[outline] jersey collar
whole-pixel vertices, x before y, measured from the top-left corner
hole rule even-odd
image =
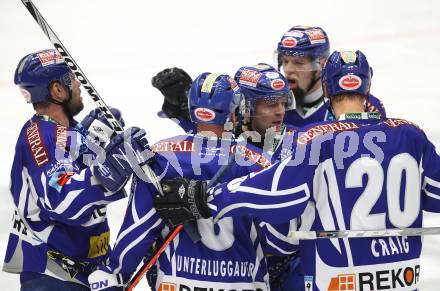
[[[308,94],[304,97],[304,107],[312,107],[314,106],[310,104],[314,104],[323,96],[323,92],[322,88],[318,88],[318,89]]]
[[[380,114],[377,112],[358,112],[356,113],[348,113],[340,115],[338,119],[337,117],[337,120],[356,120],[375,119],[380,119]]]
[[[201,134],[197,133],[193,134],[194,138],[204,139],[206,140],[219,141],[223,140],[228,141],[232,141],[236,140],[234,136],[233,138],[232,132],[230,136],[226,135],[221,136],[221,137],[206,135]]]
[[[57,124],[59,124],[56,120],[52,118],[47,115],[43,115],[35,114],[35,116],[41,120],[54,123]]]
[[[320,89],[316,90],[310,94],[306,95],[304,101],[305,103],[301,106],[297,106],[297,108],[296,109],[300,116],[305,119],[317,111],[322,105],[326,100],[327,99],[323,96],[323,92],[321,87]]]
[[[56,120],[52,118],[47,115],[43,115],[35,114],[36,118],[40,119],[41,120],[53,123],[57,125],[61,125]],[[72,118],[69,122],[69,128],[76,128],[81,130],[85,130],[81,124],[82,123],[80,123],[73,119]]]
[[[284,136],[286,133],[286,128],[285,124],[282,124],[282,125],[279,131],[277,131],[272,137],[268,137],[273,139],[272,142],[273,143],[267,143],[266,145],[266,141],[263,145],[263,151],[271,156],[274,154],[278,147],[282,144],[282,140]],[[267,138],[266,136],[265,139]],[[271,141],[270,139],[269,142]]]

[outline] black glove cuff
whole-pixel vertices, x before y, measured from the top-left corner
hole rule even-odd
[[[162,106],[162,111],[166,114],[168,118],[181,118],[182,116],[182,112],[181,108],[170,103],[165,100]]]
[[[207,191],[206,182],[204,181],[190,180],[188,187],[188,203],[190,204],[190,208],[193,214],[196,219],[205,218],[209,218],[212,216],[209,208],[207,204]]]

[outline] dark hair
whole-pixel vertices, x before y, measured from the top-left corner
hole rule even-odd
[[[362,101],[367,99],[368,97],[367,95],[361,94],[354,92],[347,93],[347,92],[345,93],[337,94],[330,97],[331,101],[334,102],[340,102],[346,100],[350,100],[361,99]]]

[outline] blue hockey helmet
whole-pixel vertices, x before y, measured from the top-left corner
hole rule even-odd
[[[263,63],[253,66],[242,66],[236,73],[234,79],[238,84],[245,98],[246,104],[246,112],[248,112],[252,115],[258,100],[274,101],[284,97],[286,98],[286,107],[290,109],[295,108],[292,105],[294,100],[286,79],[281,73],[271,66]]]
[[[285,32],[278,44],[275,54],[279,69],[281,66],[281,55],[298,56],[307,56],[312,58],[312,60],[317,60],[320,58],[328,58],[330,51],[330,45],[328,37],[326,33],[322,28],[318,27],[295,26]]]
[[[229,75],[223,74],[216,74],[205,72],[198,76],[193,82],[189,92],[189,108],[191,120],[196,123],[204,123],[222,125],[229,121],[230,113],[236,112],[236,109],[242,110],[244,100],[241,94],[240,89],[237,84]]]
[[[328,59],[323,69],[321,76],[325,96],[328,97],[343,93],[356,93],[365,95],[369,94],[371,83],[371,79],[373,75],[372,68],[370,67],[365,55],[361,51],[334,51]]]
[[[21,59],[16,69],[14,79],[14,83],[19,86],[22,93],[28,103],[37,103],[50,100],[49,88],[53,81],[58,81],[64,85],[70,90],[72,89],[72,84],[70,76],[71,72],[70,68],[67,66],[59,52],[54,49],[48,49],[32,53],[27,55]]]

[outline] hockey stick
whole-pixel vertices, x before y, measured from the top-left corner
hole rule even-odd
[[[117,119],[113,115],[101,97],[94,88],[78,65],[75,61],[52,29],[32,2],[31,0],[21,0],[30,13],[43,31],[52,43],[56,49],[61,55],[66,63],[83,86],[87,91],[92,98],[96,105],[101,111],[116,133],[120,133],[124,131]]]
[[[179,225],[173,229],[167,236],[165,240],[158,250],[156,250],[153,254],[153,255],[145,265],[140,268],[140,269],[135,275],[132,280],[129,281],[128,286],[129,286],[127,290],[130,291],[134,289],[145,274],[157,260],[159,257],[167,247],[169,244],[177,235],[182,230],[183,226],[184,225]]]
[[[322,231],[293,231],[289,232],[289,237],[296,240],[310,240],[321,239],[344,238],[355,238],[378,237],[403,236],[412,236],[435,235],[440,235],[440,227],[428,227],[424,228],[413,228],[393,229],[371,230],[344,230]]]
[[[70,54],[52,29],[35,6],[31,0],[21,0],[31,15],[52,43],[76,77],[87,91],[92,98],[96,105],[104,115],[104,116],[116,133],[122,133],[123,129],[117,119],[113,115],[101,97]],[[149,166],[146,164],[142,166],[142,170],[148,179],[155,187],[158,192],[163,195],[162,189],[159,182],[158,178]],[[185,224],[185,230],[194,242],[198,242],[201,238],[196,227],[191,224]]]
[[[154,252],[152,257],[150,258],[148,262],[144,264],[129,282],[127,291],[132,291],[136,286],[145,274],[157,260],[161,254],[166,248],[171,241],[179,234],[182,229],[182,225],[179,225],[171,231],[167,236],[161,247]],[[219,169],[208,183],[206,188],[208,189],[217,183],[222,177],[234,160],[235,154],[231,154],[228,159],[228,162]]]

